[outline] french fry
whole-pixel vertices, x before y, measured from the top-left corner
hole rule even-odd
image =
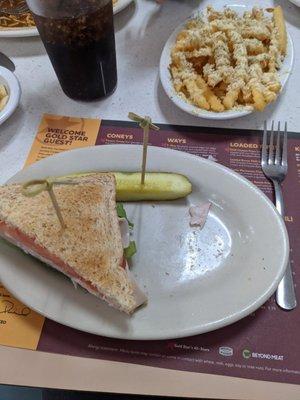
[[[254,107],[256,110],[263,111],[266,106],[265,98],[264,97],[262,92],[256,88],[252,88],[252,92],[254,104]]]
[[[249,103],[253,103],[253,99],[252,90],[250,88],[248,83],[247,85],[242,88],[242,95],[243,99],[246,104]]]
[[[178,50],[177,52],[177,48],[174,48],[172,51],[171,55],[172,61],[172,66],[180,67],[181,61],[181,54]]]
[[[173,84],[176,91],[179,92],[181,91],[183,87],[183,83],[181,79],[180,78],[178,71],[178,68],[174,66],[170,66],[170,72],[173,80]]]
[[[5,87],[4,85],[0,84],[0,113],[4,108],[7,103],[8,99],[8,97],[9,97]]]
[[[259,54],[267,52],[266,51],[266,49],[263,43],[257,39],[253,38],[247,38],[249,39],[245,39],[245,44],[249,55],[255,55]]]
[[[177,36],[177,41],[185,40],[188,36],[188,31],[184,30],[180,32]]]
[[[8,95],[7,95],[1,99],[0,102],[0,111],[2,111],[7,103],[8,99]]]
[[[267,89],[275,93],[276,93],[280,92],[281,88],[281,86],[280,82],[271,82],[273,83],[269,83],[266,85]]]
[[[197,27],[198,23],[198,21],[194,19],[192,19],[188,21],[187,26],[186,24],[187,29],[192,29]]]
[[[270,33],[267,28],[265,28],[261,26],[250,26],[248,27],[247,27],[242,30],[242,34],[243,38],[255,38],[261,41],[264,41],[270,38]]]
[[[222,103],[218,97],[215,94],[208,86],[204,80],[201,76],[199,76],[196,81],[197,85],[203,90],[204,95],[210,106],[211,111],[220,112],[224,111],[224,107]]]
[[[263,94],[266,102],[268,104],[276,100],[277,97],[275,93],[267,89],[265,89]]]
[[[4,85],[0,84],[0,99],[6,96],[7,94],[6,89]]]
[[[210,109],[210,106],[204,95],[202,90],[197,85],[195,80],[190,80],[186,79],[185,81],[184,79],[184,83],[188,92],[193,103],[203,109],[208,110]]]
[[[207,88],[205,92],[205,96],[209,103],[212,111],[219,112],[223,112],[225,109],[223,104],[222,103],[222,102],[210,88]]]
[[[281,89],[281,85],[278,73],[283,57],[286,53],[287,41],[285,23],[281,6],[265,10],[273,14],[268,17],[261,8],[253,8],[252,12],[245,12],[243,16],[239,16],[232,10],[216,11],[211,7],[207,7],[207,16],[190,20],[179,35],[171,53],[171,62],[170,69],[174,88],[182,99],[200,108],[217,112],[222,112],[238,106],[253,105],[255,109],[262,111],[268,103],[274,101]]]
[[[234,106],[239,95],[240,90],[238,89],[232,89],[227,92],[224,99],[223,98],[223,103],[226,109],[232,109]]]
[[[279,48],[282,55],[286,55],[287,43],[287,37],[285,21],[283,13],[281,6],[278,6],[273,9],[273,13],[274,23],[278,30],[278,34]]]

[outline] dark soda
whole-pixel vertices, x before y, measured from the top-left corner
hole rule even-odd
[[[63,90],[67,96],[73,99],[88,101],[105,97],[114,91],[117,83],[117,75],[112,1],[90,0],[60,0],[52,3],[52,8],[49,12],[50,16],[33,13],[36,24],[45,47]]]

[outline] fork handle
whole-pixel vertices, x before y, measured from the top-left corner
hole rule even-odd
[[[295,292],[293,281],[290,261],[289,261],[284,275],[278,286],[276,293],[276,301],[279,306],[285,310],[291,310],[295,308],[297,304]],[[274,181],[275,197],[276,208],[284,219],[284,204],[282,191],[281,186],[278,182]]]
[[[284,208],[284,204],[283,195],[282,191],[281,186],[277,181],[273,181],[275,192],[275,201],[276,207],[281,216],[284,218],[285,211]]]

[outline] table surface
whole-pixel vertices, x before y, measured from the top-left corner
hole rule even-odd
[[[62,91],[39,37],[0,39],[0,50],[12,58],[16,65],[16,74],[21,82],[22,92],[21,103],[15,114],[0,127],[0,184],[4,182],[22,168],[32,143],[42,114],[47,113],[85,117],[95,117],[107,119],[126,120],[129,110],[142,115],[150,115],[155,122],[201,126],[259,129],[265,120],[287,121],[290,131],[299,131],[300,119],[298,94],[300,77],[300,9],[286,0],[260,1],[259,4],[265,6],[282,5],[285,13],[287,24],[295,46],[295,64],[286,88],[276,103],[269,106],[264,113],[256,113],[236,120],[222,121],[202,120],[187,114],[177,108],[166,96],[159,81],[158,66],[161,52],[165,42],[175,27],[193,12],[196,6],[204,7],[211,2],[216,8],[231,3],[218,0],[166,0],[164,6],[159,6],[151,0],[138,0],[115,17],[115,23],[119,81],[117,89],[114,94],[105,100],[89,103],[76,102],[66,97]],[[220,377],[159,369],[94,360],[82,359],[76,361],[71,357],[36,353],[18,349],[0,348],[0,383],[68,388],[116,392],[198,397],[244,399],[279,399],[286,398],[298,400],[300,395],[298,386],[252,381],[235,378]],[[88,380],[81,379],[80,372],[83,365],[91,372]],[[68,371],[64,379],[60,379],[59,371]],[[117,386],[109,373],[118,375]],[[249,1],[238,0],[240,4],[249,4]],[[32,366],[31,370],[26,369],[27,362]],[[49,371],[55,372],[52,377],[47,375]]]
[[[128,111],[133,111],[142,115],[150,115],[155,122],[176,124],[244,128],[261,128],[264,120],[288,121],[289,130],[298,131],[300,124],[300,104],[298,97],[300,74],[300,9],[287,0],[260,1],[259,4],[269,6],[280,3],[284,10],[289,31],[293,39],[295,47],[295,64],[288,83],[280,98],[262,113],[257,113],[238,119],[226,121],[211,121],[197,118],[187,114],[176,107],[166,95],[159,81],[158,66],[162,49],[167,39],[176,26],[192,13],[196,6],[204,7],[212,1],[206,0],[166,0],[163,6],[159,6],[152,0],[138,0],[115,17],[116,40],[118,63],[118,86],[114,94],[105,100],[88,103],[76,102],[66,97],[60,87],[44,48],[39,37],[16,39],[0,39],[0,50],[12,58],[16,65],[16,74],[20,80],[23,93],[20,106],[13,116],[0,127],[0,168],[1,172],[0,183],[4,182],[22,167],[36,132],[42,113],[50,113],[74,116],[126,120]],[[216,0],[212,2],[216,8],[231,3],[224,0]],[[248,4],[248,0],[239,0],[239,3]]]

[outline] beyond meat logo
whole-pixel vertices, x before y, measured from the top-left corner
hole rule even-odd
[[[247,349],[244,349],[242,353],[244,358],[247,359],[249,359],[251,356],[251,351]]]
[[[242,352],[243,358],[247,359],[251,358],[260,359],[272,360],[279,361],[283,361],[284,357],[283,355],[272,354],[264,353],[252,352],[248,349],[244,349]]]

